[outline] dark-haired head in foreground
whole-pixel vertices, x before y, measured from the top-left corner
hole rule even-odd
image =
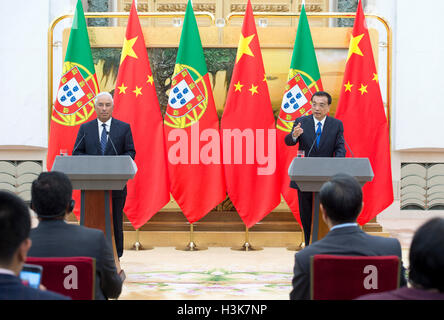
[[[361,186],[355,178],[346,174],[338,174],[333,176],[330,180],[323,185],[319,193],[322,213],[323,211],[323,217],[329,227],[342,223],[355,222],[362,208],[362,199],[363,199]]]
[[[420,289],[435,290],[444,293],[444,218],[433,218],[425,223],[416,231],[410,246],[409,259],[409,280],[413,286]]]
[[[31,189],[31,195],[32,197],[31,202],[34,210],[40,219],[63,219],[67,213],[71,212],[73,208],[72,197],[72,185],[70,180],[66,174],[61,172],[53,171],[51,172],[42,172],[37,179],[33,181]]]
[[[9,269],[18,275],[26,259],[28,250],[31,246],[31,241],[29,237],[31,225],[29,209],[23,200],[14,194],[7,191],[0,191],[0,268]]]

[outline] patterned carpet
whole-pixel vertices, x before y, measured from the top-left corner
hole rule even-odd
[[[281,248],[266,248],[260,251],[244,252],[233,251],[229,248],[210,248],[204,251],[189,252],[179,251],[169,247],[160,247],[153,250],[141,251],[125,251],[121,264],[127,276],[120,300],[131,299],[152,299],[207,300],[242,299],[287,300],[291,287],[291,283],[294,252]]]
[[[282,248],[264,248],[264,250],[245,252],[232,250],[228,248],[219,247],[201,251],[189,252],[177,250],[171,247],[158,247],[152,250],[138,251],[126,250],[120,264],[127,274],[120,300],[266,300],[288,300],[291,289],[291,283],[295,252]],[[426,219],[401,220],[397,219],[381,219],[384,231],[388,232],[391,237],[399,238],[402,248],[403,264],[408,269],[408,255],[410,243],[414,232]]]

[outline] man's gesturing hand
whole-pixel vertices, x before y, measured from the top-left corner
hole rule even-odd
[[[296,139],[303,133],[303,129],[301,127],[301,123],[298,123],[296,127],[294,129],[292,135],[294,139]]]

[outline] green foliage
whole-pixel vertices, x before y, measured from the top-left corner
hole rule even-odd
[[[109,0],[88,0],[88,12],[108,12],[109,10]],[[109,19],[107,18],[89,18],[87,22],[87,23],[89,27],[96,26],[108,26],[109,24]]]
[[[163,116],[168,102],[168,91],[171,87],[171,79],[173,75],[178,48],[149,48],[148,53],[157,94],[162,114]],[[226,70],[226,76],[225,80],[228,88],[228,85],[231,80],[236,53],[236,48],[205,48],[204,54],[209,74],[213,77],[213,81],[214,85],[217,71]],[[92,48],[93,62],[97,65],[100,60],[104,60],[102,78],[98,81],[116,81],[110,77],[116,77],[117,75],[120,62],[121,48]],[[223,112],[219,112],[219,119]]]
[[[358,3],[358,0],[338,0],[338,12],[356,12]],[[338,21],[338,27],[353,27],[354,21],[354,19],[346,18],[339,18]]]

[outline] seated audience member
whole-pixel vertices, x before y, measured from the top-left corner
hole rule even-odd
[[[444,218],[433,218],[424,224],[416,231],[411,244],[409,255],[409,282],[412,287],[404,287],[391,291],[366,295],[357,299],[360,300],[444,300],[444,238]]]
[[[96,270],[95,299],[103,300],[109,298],[116,298],[120,295],[122,287],[122,281],[116,270],[116,266],[111,246],[106,240],[102,231],[65,222],[65,216],[73,210],[74,204],[72,198],[72,185],[68,177],[63,172],[42,172],[37,179],[33,181],[31,189],[31,204],[39,219],[39,223],[37,227],[31,230],[31,238],[33,245],[28,255],[32,257],[68,257],[83,256],[96,258]]]
[[[363,207],[361,186],[354,177],[344,174],[339,174],[332,177],[330,181],[326,182],[322,187],[320,191],[320,213],[330,230],[326,236],[322,239],[313,243],[299,252],[295,254],[294,274],[292,281],[293,289],[290,294],[290,299],[295,300],[305,300],[310,299],[310,257],[319,254],[363,256],[378,256],[397,255],[401,260],[401,247],[398,239],[387,238],[369,235],[360,229],[356,220]],[[402,266],[400,283],[402,287],[406,285],[406,280],[404,274],[404,269]]]
[[[29,237],[31,222],[28,208],[24,202],[18,196],[6,191],[0,191],[0,300],[56,300],[69,299],[68,297],[49,291],[32,288],[24,285],[19,277],[20,272],[26,260],[28,251],[31,246],[31,241]]]

